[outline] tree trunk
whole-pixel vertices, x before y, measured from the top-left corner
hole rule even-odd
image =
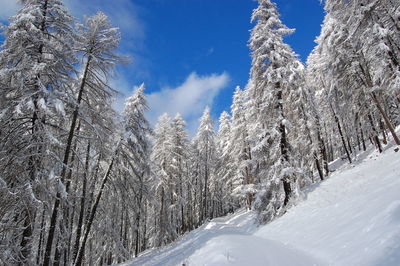
[[[383,140],[383,144],[387,145],[388,143],[387,136],[385,131],[385,127],[382,120],[379,121],[379,122],[382,135]]]
[[[354,124],[355,128],[356,136],[358,151],[361,151],[361,143],[359,133],[359,114],[358,111],[355,115],[355,119]],[[361,131],[361,128],[360,129]]]
[[[283,186],[285,194],[284,202],[283,206],[287,206],[288,203],[293,192],[291,186],[291,182],[287,181],[289,180],[284,179],[283,181],[282,179],[283,185]]]
[[[130,244],[128,236],[129,226],[129,217],[128,208],[125,208],[125,219],[124,226],[125,224],[124,231],[124,237],[123,235],[124,241],[124,246],[126,250],[129,250],[131,245]]]
[[[60,264],[61,251],[60,246],[60,233],[57,238],[56,247],[55,251],[54,258],[52,266],[59,266]]]
[[[378,148],[379,152],[382,153],[382,149],[380,141],[378,135],[378,133],[375,127],[372,116],[370,115],[372,114],[368,114],[368,118],[370,122],[372,130],[373,130],[374,134],[373,139],[377,148]]]
[[[278,90],[277,94],[278,106],[277,106],[279,113],[281,119],[279,127],[279,131],[281,136],[280,141],[281,161],[287,163],[289,163],[289,158],[288,149],[289,145],[287,140],[285,124],[284,125],[283,120],[284,118],[282,100],[283,102],[282,95],[282,90],[280,87],[280,83],[276,83],[276,87]],[[286,176],[283,176],[282,179],[285,195],[283,206],[286,207],[292,195],[293,191],[292,192],[290,177]]]
[[[36,263],[38,266],[40,263],[40,258],[42,253],[42,249],[44,230],[45,230],[44,227],[45,212],[45,208],[43,208],[41,219],[40,232],[38,248],[37,252]]]
[[[321,168],[320,163],[318,159],[318,157],[316,153],[314,153],[315,162],[317,170],[321,180],[322,182],[324,179],[324,177],[323,172]]]
[[[69,159],[69,155],[71,151],[72,143],[74,135],[76,129],[76,125],[78,118],[79,110],[79,106],[82,100],[87,77],[90,64],[92,58],[89,54],[88,60],[86,64],[83,77],[80,86],[77,101],[77,105],[74,110],[71,123],[64,155],[63,166],[60,177],[61,178],[60,182],[64,182],[66,172],[68,165]],[[60,206],[60,199],[61,195],[59,191],[57,191],[56,197],[51,218],[48,237],[46,247],[45,255],[43,265],[48,266],[50,265],[50,260],[53,240],[54,238],[57,219],[59,206]]]
[[[246,201],[247,209],[250,210],[251,210],[252,203],[253,199],[253,194],[250,192],[248,192],[246,196],[247,197]],[[252,184],[251,176],[250,176],[251,174],[247,166],[245,167],[246,179],[246,184]]]
[[[329,174],[329,169],[327,153],[325,143],[321,135],[321,128],[320,123],[318,118],[316,118],[317,135],[318,141],[319,152],[322,156],[322,161],[325,172],[325,175],[328,176]]]
[[[140,250],[145,250],[147,247],[147,236],[146,238],[147,232],[147,204],[148,204],[146,199],[146,201],[144,207],[144,218],[143,231],[142,235],[143,233],[143,238],[142,245]]]
[[[201,222],[208,218],[208,198],[208,147],[207,145],[206,149],[205,174],[204,192],[203,205],[204,214],[203,215],[203,219]]]
[[[115,158],[118,152],[120,142],[116,145],[116,149],[106,173],[102,181],[101,186],[93,206],[92,207],[90,213],[90,215],[87,226],[85,229],[85,233],[81,244],[79,250],[75,264],[75,266],[79,266],[82,265],[85,248],[86,243],[91,229],[92,223],[93,223],[97,208],[99,204],[105,185],[111,173],[112,168],[115,160]]]
[[[352,154],[356,152],[354,151],[353,150],[350,139],[347,133],[347,137],[346,137],[349,150],[350,154]]]
[[[360,130],[361,138],[363,149],[363,151],[366,151],[366,147],[364,135],[363,131],[361,127],[361,122],[360,125]]]
[[[135,256],[136,258],[139,253],[140,243],[140,228],[141,210],[142,206],[143,190],[143,182],[144,174],[142,174],[140,182],[141,182],[140,193],[139,191],[138,208],[138,212],[136,218],[135,238]]]
[[[334,116],[335,121],[337,125],[340,136],[342,141],[343,147],[346,153],[347,157],[349,161],[349,163],[352,163],[351,157],[348,149],[346,143],[345,138],[342,131],[341,125],[339,119],[334,110],[332,106],[331,105],[331,109]]]
[[[69,262],[73,262],[75,260],[71,260],[71,252],[73,252],[72,239],[72,232],[74,221],[74,215],[75,211],[76,201],[75,197],[74,197],[71,204],[72,206],[72,211],[69,205],[70,204],[66,204],[64,211],[66,219],[65,224],[69,224],[67,229],[69,236],[68,235],[67,245],[64,249],[64,265],[68,265]],[[66,179],[66,194],[69,195],[70,188],[71,184],[73,170],[72,169],[74,166],[76,154],[72,152],[71,160],[70,165],[71,163],[71,169],[69,169]],[[78,141],[75,141],[74,145],[73,150],[76,151]],[[79,163],[77,163],[76,166],[76,173],[79,173]],[[79,121],[76,132],[79,132],[81,123]],[[74,188],[76,188],[77,184],[77,182],[73,182]],[[75,189],[72,190],[75,191]]]
[[[165,201],[164,196],[165,196],[164,187],[161,187],[161,203],[159,217],[159,225],[160,229],[165,230],[165,219],[167,215],[164,212],[165,205]],[[157,246],[161,246],[162,244],[162,240],[160,234],[161,236],[162,232],[158,232],[159,235],[157,237]]]
[[[400,145],[400,140],[397,135],[386,113],[383,109],[377,96],[373,91],[371,94],[371,96],[376,106],[384,120],[387,128],[389,129],[394,140],[397,145]]]
[[[72,261],[75,261],[78,252],[82,229],[85,213],[86,188],[87,184],[87,179],[89,168],[90,153],[91,145],[89,140],[87,147],[86,156],[86,157],[84,174],[82,182],[82,190],[80,200],[80,209],[77,227],[76,230],[76,235],[74,247],[73,252]]]
[[[22,236],[22,240],[20,245],[21,247],[21,258],[20,256],[21,265],[29,264],[29,258],[31,254],[31,246],[33,229],[34,223],[33,225],[34,218],[32,217],[33,213],[29,210],[33,208],[26,207],[24,213],[25,218],[24,221],[24,228]]]

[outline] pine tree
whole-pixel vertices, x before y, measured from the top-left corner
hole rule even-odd
[[[249,136],[248,131],[248,123],[246,115],[246,95],[247,91],[242,91],[238,86],[234,93],[232,107],[231,105],[232,120],[229,151],[236,167],[236,172],[232,182],[234,187],[235,193],[238,197],[245,200],[245,204],[248,209],[251,209],[255,191],[254,184],[255,186],[254,173],[252,167],[252,157],[250,144],[248,140]]]
[[[187,203],[188,195],[190,188],[188,168],[189,152],[189,142],[187,134],[185,130],[186,123],[185,123],[180,114],[177,114],[171,124],[171,158],[172,178],[175,183],[175,189],[174,194],[176,195],[175,204],[176,205],[175,210],[176,213],[174,222],[177,229],[177,233],[182,234],[188,229],[188,220],[187,214],[190,207]]]
[[[7,186],[7,190],[13,193],[16,204],[8,212],[4,225],[8,228],[7,223],[8,219],[20,221],[15,232],[6,230],[7,234],[0,246],[9,248],[9,252],[5,251],[0,253],[6,256],[2,261],[9,263],[33,263],[34,257],[32,246],[38,210],[45,207],[38,202],[46,203],[51,192],[45,187],[54,180],[48,179],[58,167],[50,162],[59,160],[57,150],[60,145],[60,139],[55,126],[62,120],[64,113],[63,101],[68,93],[74,59],[73,48],[74,35],[71,25],[73,19],[63,6],[62,0],[32,0],[23,1],[24,5],[10,21],[4,32],[6,37],[0,52],[0,78],[2,101],[0,109],[1,140],[0,165],[3,180]],[[13,244],[3,242],[10,240]]]
[[[167,244],[176,239],[177,234],[172,221],[173,215],[173,206],[175,199],[173,193],[175,189],[176,182],[173,180],[171,162],[171,152],[172,148],[171,137],[171,119],[166,113],[160,117],[154,131],[154,140],[151,158],[154,178],[156,183],[155,192],[157,200],[154,204],[156,218],[152,244],[157,247]]]
[[[219,120],[219,128],[217,136],[217,152],[218,156],[217,177],[221,184],[219,194],[220,192],[221,209],[222,213],[220,215],[235,211],[239,206],[238,202],[233,195],[233,191],[235,187],[234,179],[235,177],[237,167],[233,157],[230,149],[233,145],[232,146],[231,131],[231,119],[229,114],[225,111],[221,113]]]
[[[118,188],[120,191],[119,199],[122,200],[119,217],[124,217],[120,222],[124,228],[125,232],[121,235],[122,243],[125,249],[131,251],[128,246],[128,242],[134,242],[132,249],[136,257],[141,250],[141,245],[144,241],[145,234],[142,231],[144,220],[144,207],[149,196],[150,188],[149,180],[150,172],[149,158],[150,148],[150,144],[148,138],[152,132],[149,124],[144,114],[147,109],[147,103],[144,92],[144,84],[141,84],[136,90],[133,96],[127,98],[125,102],[124,116],[125,136],[122,144],[120,156],[120,161],[117,167],[121,170],[120,179],[117,183]],[[117,252],[113,252],[113,256],[118,257]],[[133,228],[128,228],[132,224]],[[129,236],[134,237],[131,240]]]
[[[200,125],[198,129],[197,133],[194,139],[194,144],[197,154],[198,168],[197,185],[196,189],[201,192],[199,200],[200,206],[199,221],[203,222],[207,219],[212,217],[211,201],[212,195],[210,195],[210,184],[214,181],[215,175],[216,144],[215,139],[215,134],[213,125],[213,121],[210,113],[210,109],[206,107],[200,120]]]
[[[257,119],[262,131],[268,132],[261,138],[267,138],[267,142],[260,140],[268,146],[268,156],[256,159],[272,163],[260,173],[268,178],[261,181],[267,189],[271,196],[266,195],[266,193],[260,193],[257,205],[261,215],[261,220],[268,220],[282,210],[297,193],[297,185],[296,168],[291,157],[291,148],[289,141],[287,128],[289,124],[290,113],[286,109],[292,84],[291,79],[296,58],[289,46],[283,42],[283,36],[294,32],[281,23],[275,4],[268,0],[260,0],[258,8],[253,11],[252,22],[258,22],[251,32],[250,45],[252,52],[252,65],[251,76],[255,84],[251,92],[252,103],[257,107]],[[281,187],[283,191],[283,202],[279,202]]]
[[[80,123],[81,123],[92,131],[90,134],[95,140],[100,142],[110,136],[109,130],[113,128],[113,123],[110,119],[113,113],[111,105],[113,96],[116,92],[108,84],[108,79],[116,63],[122,60],[115,54],[114,50],[118,47],[120,36],[118,29],[112,27],[108,18],[104,13],[99,12],[94,16],[86,19],[86,24],[79,27],[77,49],[81,51],[83,55],[83,72],[76,85],[76,98],[71,96],[72,112],[69,121],[66,143],[63,154],[63,166],[60,173],[60,182],[68,187],[71,181],[67,178],[68,166],[70,162],[72,150],[72,145],[76,138],[76,132]],[[53,245],[53,241],[56,235],[56,230],[57,218],[59,214],[61,199],[61,192],[59,189],[55,199],[50,222],[43,264],[48,266],[51,262],[50,259],[52,255]],[[112,154],[112,161],[115,159]]]

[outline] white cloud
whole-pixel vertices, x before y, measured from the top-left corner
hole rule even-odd
[[[173,117],[179,112],[186,121],[188,129],[190,134],[193,135],[198,125],[198,120],[206,106],[211,106],[215,98],[222,89],[226,88],[230,79],[228,73],[217,74],[213,74],[205,76],[199,76],[193,71],[182,84],[175,88],[166,87],[159,91],[148,94],[147,97],[149,104],[150,110],[148,113],[148,118],[152,124],[156,123],[158,118],[161,114],[166,113]]]
[[[15,15],[17,11],[20,7],[16,0],[1,0],[0,16],[0,20],[4,20],[4,21],[8,20],[11,16]]]

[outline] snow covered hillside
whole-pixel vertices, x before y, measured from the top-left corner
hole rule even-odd
[[[268,224],[257,228],[254,224],[255,213],[242,211],[230,216],[215,219],[182,237],[179,241],[161,249],[146,252],[126,265],[321,265],[400,265],[400,155],[391,148],[379,155],[374,152],[365,154],[355,165],[345,165],[334,172],[330,178],[321,184],[317,184],[305,191],[303,199],[283,216]]]

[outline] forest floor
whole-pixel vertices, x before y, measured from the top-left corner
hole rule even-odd
[[[231,215],[214,219],[165,247],[144,252],[139,257],[124,265],[187,265],[269,265],[273,266],[310,265],[380,265],[391,266],[400,265],[400,152],[395,152],[393,146],[389,145],[381,155],[370,147],[369,151],[360,154],[354,163],[350,165],[338,160],[331,165],[335,170],[326,181],[315,184],[303,191],[298,203],[283,216],[266,225],[255,226],[255,213],[243,210]]]

